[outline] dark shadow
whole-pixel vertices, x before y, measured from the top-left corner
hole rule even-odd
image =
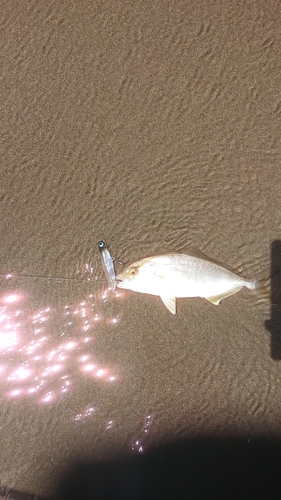
[[[265,321],[266,328],[268,329],[271,334],[271,357],[275,360],[281,360],[281,241],[277,240],[272,242],[271,249],[271,295],[272,299],[271,310],[271,318]]]
[[[280,498],[281,484],[281,442],[264,440],[232,439],[195,439],[159,447],[140,456],[134,456],[114,461],[101,463],[88,462],[71,467],[58,493],[59,500],[108,500],[173,499],[226,499],[235,498],[240,499],[263,498],[268,500]]]

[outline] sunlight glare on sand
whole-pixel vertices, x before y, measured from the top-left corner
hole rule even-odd
[[[142,427],[140,431],[139,437],[131,444],[131,450],[134,452],[142,454],[145,451],[145,449],[144,445],[147,438],[147,436],[151,430],[152,425],[153,421],[153,414],[149,414],[145,416]]]
[[[87,377],[98,383],[111,383],[117,381],[118,377],[113,368],[100,363],[95,357],[95,332],[98,332],[99,325],[104,323],[109,327],[113,328],[119,321],[119,317],[104,318],[98,313],[92,295],[77,304],[66,305],[58,308],[44,307],[31,313],[29,300],[22,293],[10,292],[0,296],[0,368],[2,391],[9,398],[16,399],[24,397],[32,397],[42,404],[50,404],[70,391],[79,377]],[[103,292],[102,297],[103,302],[109,300],[109,292]]]

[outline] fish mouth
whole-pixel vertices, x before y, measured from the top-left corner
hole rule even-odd
[[[124,278],[122,276],[118,275],[116,278],[116,282],[117,286],[121,287],[123,282],[124,282]]]

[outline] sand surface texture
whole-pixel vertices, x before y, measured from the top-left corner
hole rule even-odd
[[[112,254],[126,264],[151,255],[177,251],[193,246],[249,278],[280,265],[281,229],[280,195],[281,189],[280,2],[247,0],[234,2],[198,1],[51,1],[2,2],[0,30],[2,62],[0,91],[1,155],[0,273],[20,276],[0,280],[1,333],[0,338],[0,394],[1,486],[50,497],[70,464],[77,459],[103,459],[144,452],[155,445],[184,438],[239,436],[250,442],[259,436],[281,438],[280,312],[267,301],[261,302],[246,288],[216,307],[202,299],[178,299],[176,316],[171,315],[159,298],[123,290],[117,295],[109,294],[96,242],[105,239]],[[275,272],[273,286],[278,303],[279,281]],[[74,280],[45,280],[46,276],[69,278]]]

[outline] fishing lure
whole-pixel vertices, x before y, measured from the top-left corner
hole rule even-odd
[[[107,277],[109,281],[111,290],[114,291],[116,288],[116,278],[114,264],[114,259],[111,255],[104,240],[102,240],[98,242],[98,247],[101,254],[103,268]]]

